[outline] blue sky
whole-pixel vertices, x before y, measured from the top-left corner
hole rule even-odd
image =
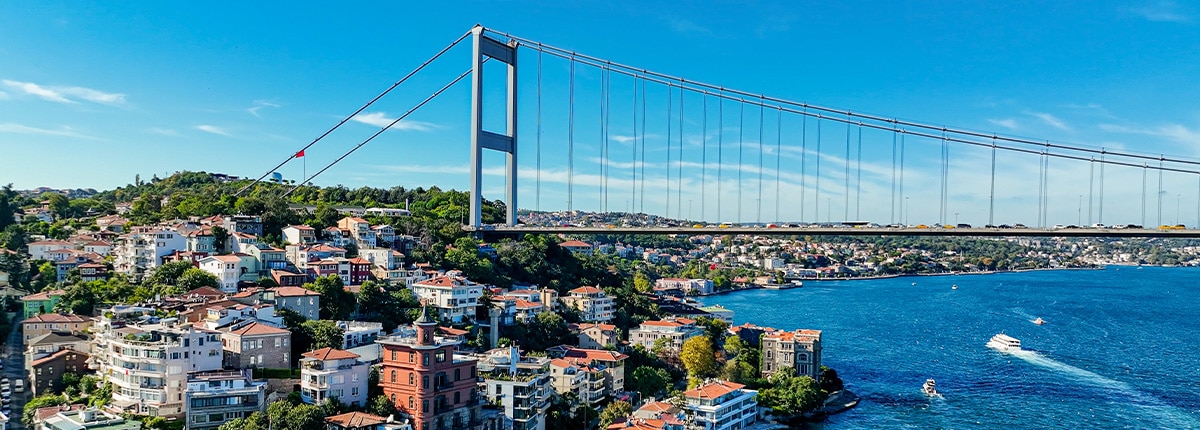
[[[109,188],[186,168],[256,177],[314,138],[477,23],[567,49],[686,78],[811,103],[971,129],[1098,147],[1200,158],[1200,9],[1192,3],[1163,1],[1079,2],[615,2],[441,2],[440,6],[377,1],[345,4],[290,2],[192,4],[13,1],[0,3],[0,181],[23,189],[40,186]],[[648,189],[641,195],[630,181],[632,104],[629,78],[612,77],[608,209],[621,210],[645,199],[645,211],[712,220],[773,221],[777,208],[783,219],[841,219],[843,214],[878,221],[907,217],[912,223],[938,221],[938,142],[908,141],[907,210],[892,207],[890,134],[864,132],[863,189],[846,207],[843,181],[845,126],[825,124],[821,195],[816,196],[813,149],[798,150],[799,117],[783,119],[782,153],[774,153],[770,118],[764,121],[765,178],[759,211],[757,145],[757,109],[747,106],[742,146],[734,116],[701,132],[700,96],[685,97],[685,160],[665,160],[665,89],[648,89]],[[318,184],[466,188],[468,88],[465,81],[315,180]],[[521,51],[521,207],[565,208],[566,62],[544,58],[541,198],[536,200],[536,52]],[[306,153],[307,158],[279,170],[290,179],[315,171],[470,66],[466,43]],[[601,209],[598,70],[578,70],[574,208]],[[948,213],[961,213],[961,222],[987,222],[989,152],[953,146]],[[1008,154],[998,159],[996,222],[1036,222],[1038,159]],[[1087,222],[1089,163],[1050,162],[1049,223]],[[1109,169],[1105,185],[1105,223],[1141,223],[1142,169]],[[1147,223],[1198,220],[1200,185],[1194,175],[1165,175],[1162,219],[1152,194]],[[720,138],[726,163],[746,147],[742,184],[734,181],[738,166],[725,168],[718,214],[712,164],[699,170],[696,147]],[[501,157],[489,155],[486,195],[499,198]],[[488,123],[494,122],[499,92],[491,89]],[[781,163],[779,201],[775,200],[775,157]],[[1094,222],[1099,219],[1098,190],[1091,195]],[[809,154],[801,176],[798,154]],[[661,168],[674,165],[669,182]],[[1157,176],[1148,179],[1157,194]]]

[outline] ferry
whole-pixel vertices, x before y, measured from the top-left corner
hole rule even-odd
[[[922,388],[925,395],[930,396],[938,396],[939,394],[936,389],[936,383],[934,379],[931,378],[926,380]]]
[[[1032,321],[1034,324],[1041,325],[1045,324],[1045,320],[1040,317],[1039,317]]]
[[[1021,350],[1021,342],[1017,339],[1002,333],[1000,333],[992,337],[986,345],[987,347],[998,350],[1002,352],[1007,352],[1017,350]]]

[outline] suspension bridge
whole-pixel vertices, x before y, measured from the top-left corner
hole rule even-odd
[[[1013,136],[818,105],[693,80],[631,66],[477,25],[306,145],[296,149],[254,182],[262,180],[394,91],[465,42],[471,45],[470,60],[462,71],[405,112],[287,191],[291,194],[468,78],[470,82],[470,126],[459,147],[469,153],[470,208],[464,230],[526,233],[710,234],[718,227],[722,233],[977,236],[1200,237],[1200,230],[1183,227],[1185,216],[1200,227],[1200,159]],[[535,225],[518,219],[518,207],[540,212],[583,211],[655,215],[679,221],[646,227]],[[502,224],[486,225],[481,212],[485,179],[502,176],[505,218]],[[485,169],[485,153],[502,154],[503,169]],[[1183,206],[1185,195],[1196,203],[1194,217]],[[485,72],[500,74],[503,79],[485,79]]]

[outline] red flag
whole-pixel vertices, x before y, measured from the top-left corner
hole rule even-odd
[[[305,152],[303,149],[295,154],[294,158],[300,158],[305,156]]]

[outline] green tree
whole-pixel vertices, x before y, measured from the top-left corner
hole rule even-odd
[[[10,226],[15,224],[16,220],[13,215],[18,208],[14,201],[18,195],[12,188],[12,184],[10,183],[0,187],[0,230],[3,230]]]
[[[178,261],[163,264],[156,267],[145,279],[143,283],[149,285],[165,285],[174,286],[178,285],[179,278],[189,269],[195,268],[190,261]]]
[[[639,366],[633,370],[631,377],[626,378],[626,389],[636,391],[641,394],[644,398],[654,397],[661,393],[665,392],[672,380],[670,373],[661,368],[656,368],[649,366]]]
[[[26,427],[33,428],[34,424],[35,413],[37,409],[45,407],[56,406],[67,404],[67,400],[64,396],[52,394],[48,394],[36,397],[27,402],[24,407],[21,421]]]
[[[301,323],[301,328],[311,340],[310,350],[318,349],[327,347],[334,348],[341,348],[344,340],[344,330],[337,326],[335,321],[329,320],[309,320]]]
[[[632,414],[633,410],[632,405],[629,403],[621,400],[617,400],[607,405],[599,415],[600,424],[598,428],[607,428],[609,424],[613,423],[616,419],[626,417]]]
[[[382,417],[387,417],[398,413],[398,410],[386,395],[380,394],[370,399],[365,412]]]
[[[294,430],[323,430],[325,413],[320,406],[304,404],[293,407],[286,416],[286,420],[279,427]]]
[[[224,227],[218,226],[213,226],[211,230],[214,240],[215,247],[218,253],[224,252],[226,247],[229,236],[229,232]]]
[[[825,396],[816,380],[807,375],[796,377],[791,369],[785,368],[773,374],[769,380],[771,387],[759,391],[759,401],[760,405],[767,407],[777,414],[785,416],[794,416],[813,410],[821,405]]]
[[[73,214],[71,210],[70,201],[66,196],[58,193],[51,193],[47,198],[51,212],[58,218],[67,218],[72,217]]]
[[[820,388],[827,393],[831,393],[842,390],[844,386],[843,382],[835,370],[826,366],[821,366],[818,380]]]
[[[649,277],[643,271],[638,271],[635,275],[633,282],[634,282],[634,288],[638,291],[644,293],[648,293],[653,291],[653,285]]]
[[[382,322],[383,315],[388,312],[387,308],[391,306],[391,298],[383,289],[383,285],[375,281],[366,281],[360,287],[359,291],[355,296],[358,312],[360,316],[363,320],[370,321]]]
[[[192,267],[184,271],[177,280],[177,287],[185,291],[189,291],[197,288],[206,287],[219,288],[220,282],[216,276],[206,271]]]
[[[684,342],[680,355],[680,359],[690,378],[701,379],[715,375],[717,367],[714,348],[711,339],[706,335],[691,338]]]
[[[704,327],[707,335],[715,344],[722,344],[725,338],[729,324],[723,320],[710,317],[703,316],[697,318],[697,325]]]
[[[726,361],[721,371],[721,377],[722,379],[748,385],[758,378],[755,367],[739,359],[734,359]]]

